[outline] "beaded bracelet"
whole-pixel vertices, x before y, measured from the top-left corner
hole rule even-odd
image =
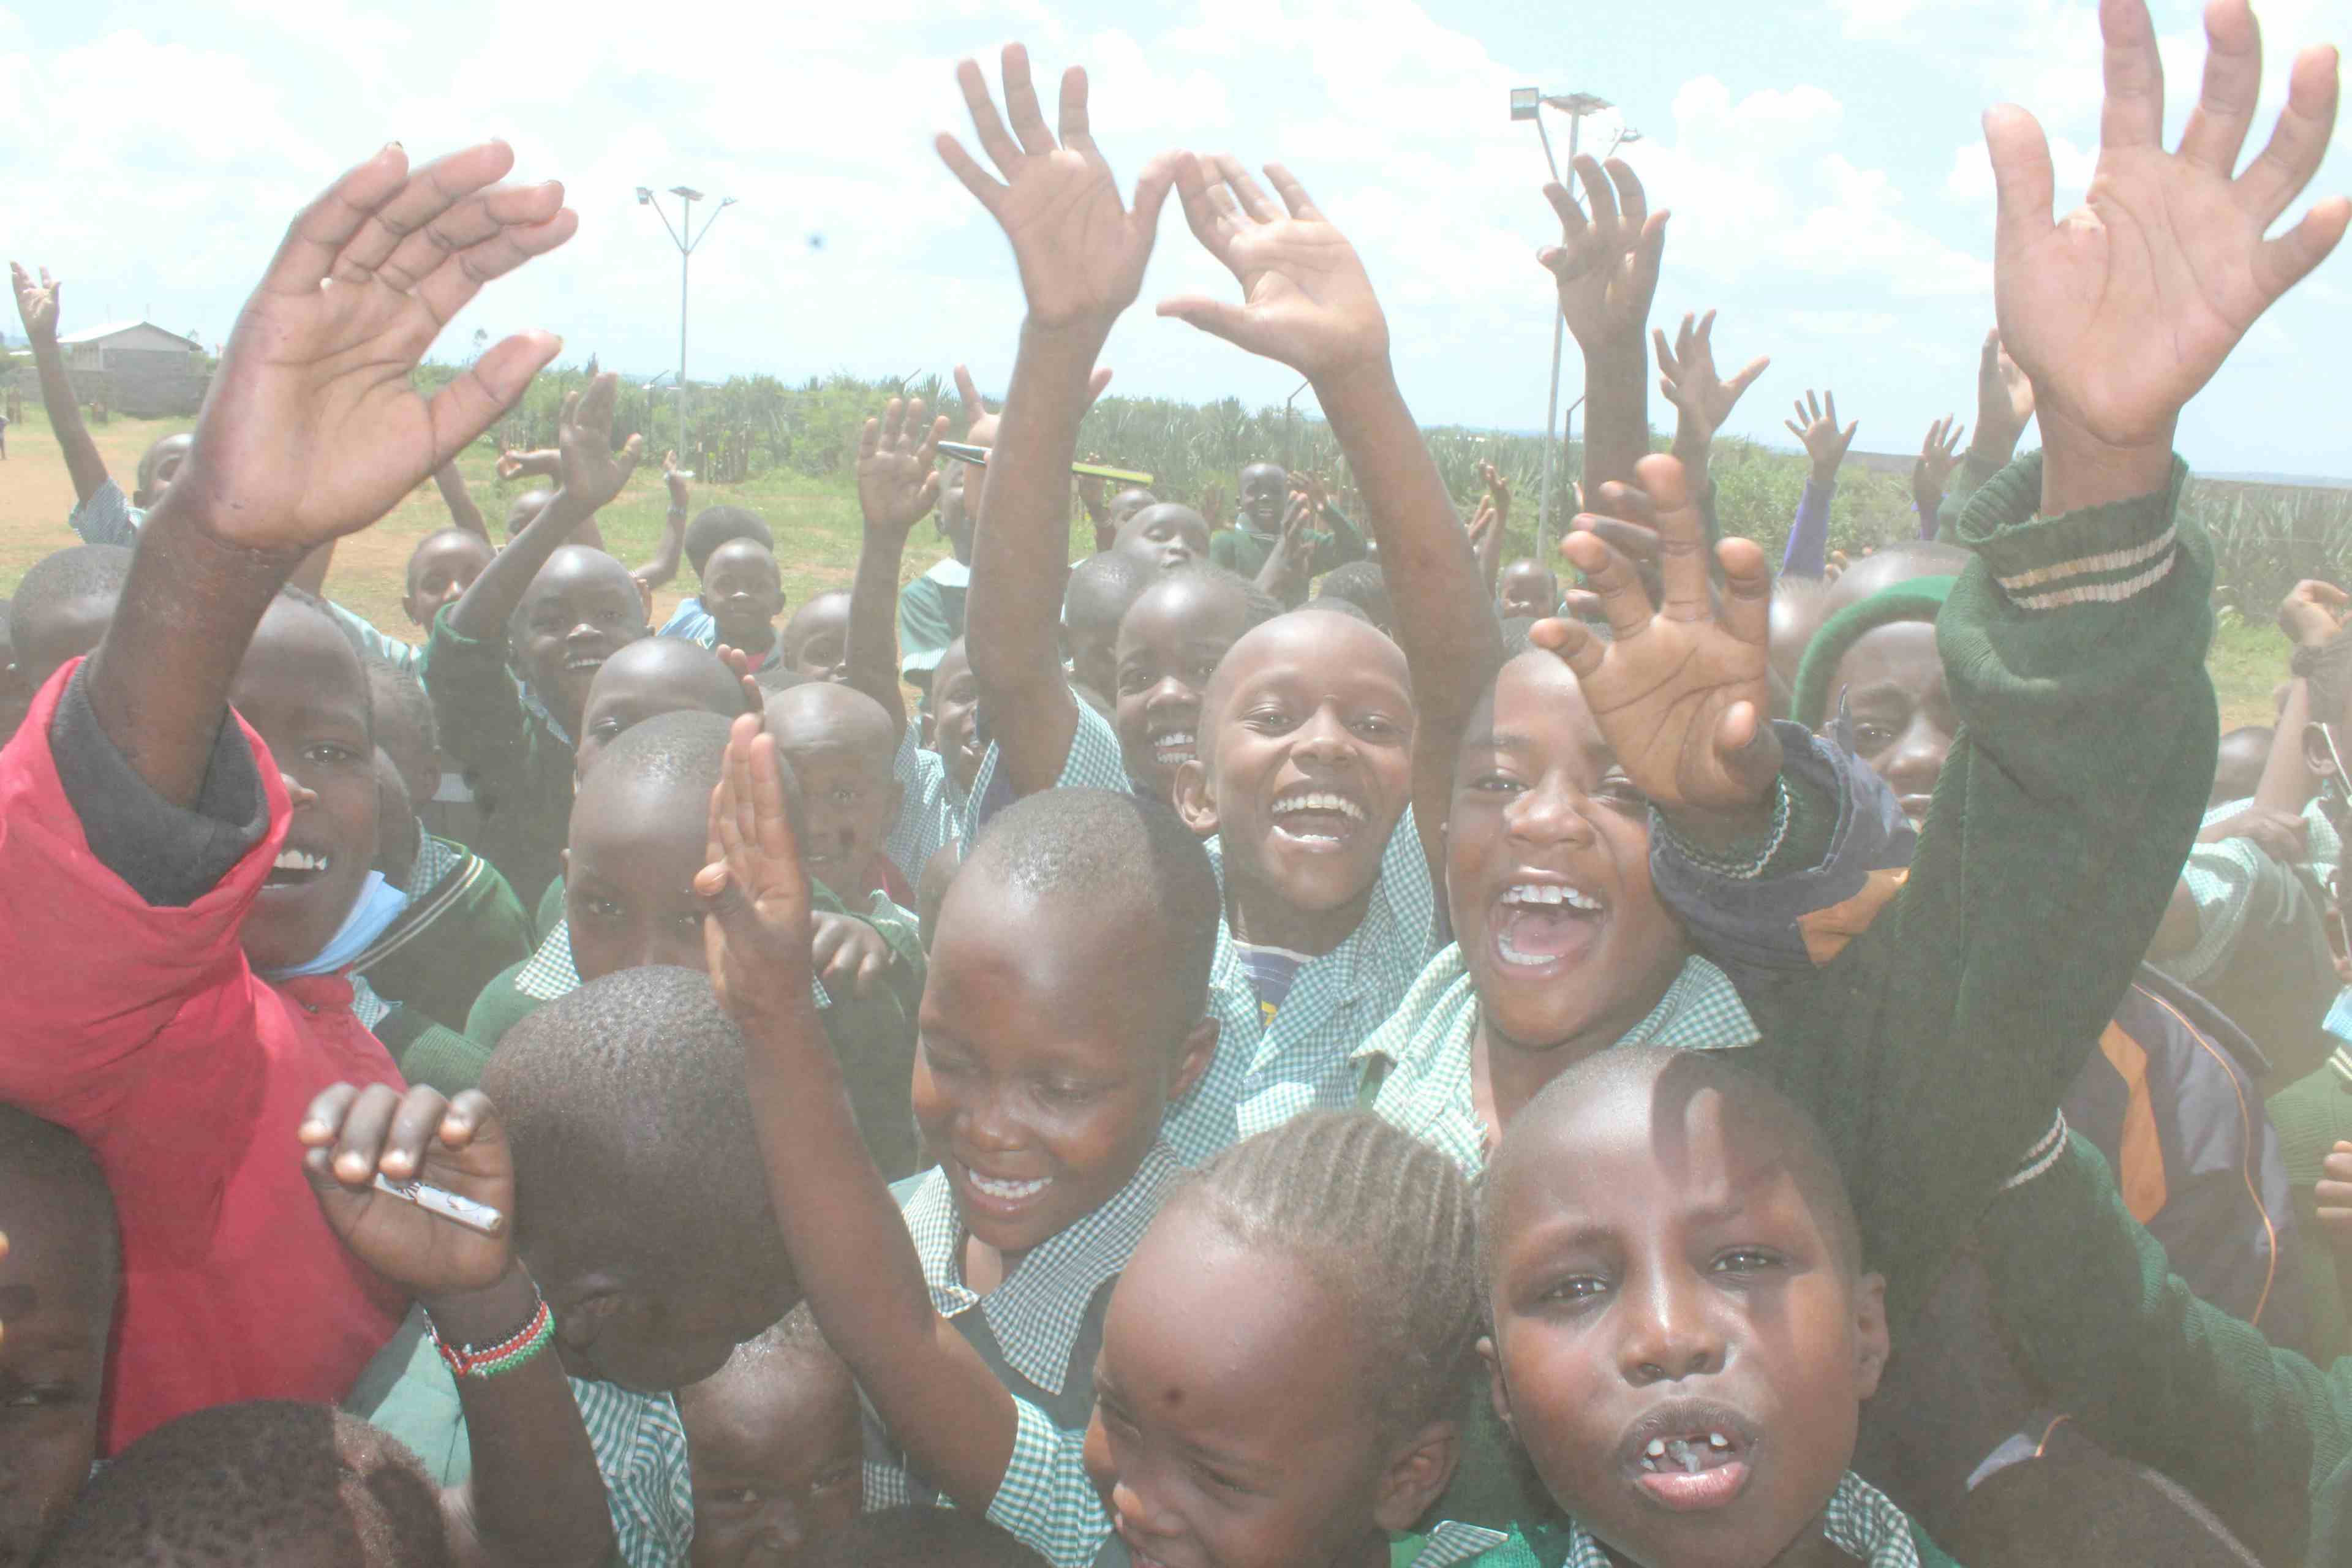
[[[518,1369],[536,1357],[552,1338],[553,1325],[551,1310],[534,1288],[536,1309],[523,1327],[505,1340],[488,1346],[453,1345],[442,1339],[428,1312],[425,1319],[427,1333],[447,1368],[456,1377],[492,1378]]]

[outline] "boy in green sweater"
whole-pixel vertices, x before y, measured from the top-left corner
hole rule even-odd
[[[567,398],[559,427],[562,460],[562,489],[434,624],[424,679],[434,700],[443,746],[466,772],[485,816],[476,849],[499,869],[525,906],[534,908],[557,870],[571,805],[575,751],[585,701],[595,675],[612,652],[647,635],[645,603],[629,572],[609,554],[566,542],[574,527],[616,496],[635,466],[644,438],[634,435],[616,455],[609,438],[618,377],[608,372]]]

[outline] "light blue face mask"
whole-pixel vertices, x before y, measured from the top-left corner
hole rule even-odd
[[[341,927],[318,955],[304,963],[263,973],[263,978],[271,982],[335,973],[372,944],[408,906],[408,895],[391,885],[380,872],[372,870]]]

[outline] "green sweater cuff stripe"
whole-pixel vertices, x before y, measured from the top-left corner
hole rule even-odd
[[[2053,519],[2038,520],[2043,458],[2036,452],[2011,464],[1977,491],[1958,523],[1960,542],[1979,554],[2005,590],[2020,604],[2038,608],[2091,599],[2123,599],[2163,578],[2178,543],[2172,521],[2188,469],[2176,457],[2167,486],[2148,494],[2076,510]],[[2099,587],[2100,593],[2068,596],[2063,591],[2086,585]]]

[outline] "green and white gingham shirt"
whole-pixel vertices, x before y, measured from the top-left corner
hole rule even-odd
[[[1361,1082],[1384,1069],[1372,1107],[1376,1114],[1437,1148],[1474,1177],[1483,1172],[1489,1152],[1486,1128],[1475,1106],[1472,1059],[1478,1010],[1475,987],[1455,943],[1431,960],[1391,1017],[1353,1053]],[[1711,962],[1693,954],[1652,1012],[1612,1045],[1648,1044],[1680,1049],[1722,1049],[1752,1047],[1761,1037],[1728,977]]]
[[[963,1285],[961,1257],[967,1236],[944,1173],[936,1167],[915,1179],[900,1204],[937,1310],[949,1319],[977,1309],[1011,1368],[1041,1388],[1059,1394],[1090,1302],[1105,1282],[1122,1272],[1181,1168],[1165,1143],[1155,1143],[1128,1183],[1102,1206],[1028,1252],[1008,1278],[984,1297]],[[1017,1426],[1012,1455],[987,1516],[1061,1568],[1086,1568],[1110,1532],[1110,1521],[1081,1464],[1084,1430],[1060,1429],[1040,1407],[1016,1396]],[[870,1510],[919,1500],[912,1479],[903,1468],[869,1460],[865,1466],[866,1506]]]
[[[686,1568],[694,1517],[687,1438],[671,1394],[640,1394],[609,1383],[567,1378],[599,1471],[620,1558],[632,1568]],[[458,1485],[471,1478],[470,1446],[456,1381],[426,1335],[421,1309],[415,1309],[362,1375],[344,1407],[397,1437],[416,1453],[438,1484]]]
[[[1212,969],[1210,1007],[1221,1026],[1215,1058],[1199,1085],[1168,1112],[1161,1136],[1185,1163],[1198,1165],[1231,1144],[1314,1109],[1345,1109],[1354,1103],[1353,1052],[1389,1016],[1436,948],[1437,895],[1410,808],[1391,832],[1364,919],[1339,946],[1302,964],[1272,1022],[1266,1022],[1225,921],[1220,921]],[[1071,748],[1055,787],[1131,790],[1116,731],[1098,713],[1081,702]],[[992,747],[975,783],[973,800],[982,799],[996,754]],[[1222,843],[1213,837],[1205,846],[1223,887]]]
[[[1889,1500],[1849,1470],[1841,1479],[1824,1512],[1823,1531],[1831,1543],[1868,1568],[1921,1568],[1921,1558],[1911,1520]],[[1477,1560],[1483,1568],[1540,1568],[1556,1563],[1559,1568],[1616,1568],[1603,1545],[1572,1519],[1567,1525],[1565,1543],[1549,1533],[1536,1546],[1518,1534]]]
[[[965,837],[968,802],[956,788],[941,757],[922,748],[918,744],[918,725],[908,722],[893,761],[894,778],[903,786],[901,806],[884,843],[885,855],[896,865],[910,887],[918,887],[929,858],[944,844]]]
[[[2276,860],[2250,838],[2236,837],[2192,846],[2180,877],[2197,904],[2200,938],[2188,952],[2156,962],[2157,967],[2190,987],[2203,984],[2222,970],[2234,953],[2254,906],[2293,910],[2307,898],[2294,868]],[[2300,866],[2326,888],[2340,858],[2342,846],[2315,798],[2301,813],[2307,826],[2306,857]],[[2253,802],[2242,799],[2210,809],[2201,822],[2200,832],[2248,809]],[[2271,898],[2257,900],[2257,892],[2271,892]]]

